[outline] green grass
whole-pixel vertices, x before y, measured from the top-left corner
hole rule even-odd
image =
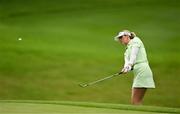
[[[105,114],[112,113],[125,114],[123,113],[130,114],[152,114],[171,113],[179,113],[180,111],[180,109],[176,108],[157,107],[147,106],[136,106],[128,105],[116,104],[100,103],[82,102],[78,102],[60,101],[43,101],[25,100],[27,101],[19,100],[8,100],[10,101],[5,100],[1,100],[0,103],[0,113],[6,114],[13,113],[37,113],[75,113],[79,114],[88,113],[100,113]]]
[[[157,88],[153,90],[148,91],[144,100],[144,105],[149,105],[173,107],[180,107],[180,101],[179,97],[180,91],[178,88],[180,85],[180,59],[179,48],[180,39],[179,28],[180,18],[180,2],[177,0],[157,0],[146,1],[140,0],[128,0],[124,1],[120,0],[60,0],[31,0],[27,1],[21,0],[0,0],[0,85],[0,99],[5,100],[13,99],[30,100],[57,100],[105,102],[112,103],[129,104],[133,77],[132,72],[124,77],[115,78],[97,85],[84,89],[77,86],[80,83],[98,79],[116,72],[123,66],[123,59],[124,47],[115,42],[113,38],[119,30],[125,29],[129,29],[135,32],[143,41],[146,47],[150,64],[154,74]],[[21,37],[22,41],[16,40]]]

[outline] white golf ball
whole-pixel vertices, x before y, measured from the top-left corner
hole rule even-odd
[[[23,40],[21,39],[23,38],[18,38],[19,41]]]

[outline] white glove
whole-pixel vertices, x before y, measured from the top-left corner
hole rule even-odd
[[[132,65],[130,64],[126,65],[121,71],[121,72],[126,73],[130,71],[131,71],[132,67]]]

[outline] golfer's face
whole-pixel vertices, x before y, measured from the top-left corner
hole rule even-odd
[[[127,36],[121,36],[119,39],[121,43],[127,45],[129,41],[129,37]]]

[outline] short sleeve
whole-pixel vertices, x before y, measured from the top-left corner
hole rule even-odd
[[[140,42],[136,41],[133,41],[131,45],[133,47],[140,47],[141,46]]]
[[[136,47],[140,48],[142,44],[141,40],[137,37],[133,37],[135,38],[131,39],[130,44],[131,47]]]

